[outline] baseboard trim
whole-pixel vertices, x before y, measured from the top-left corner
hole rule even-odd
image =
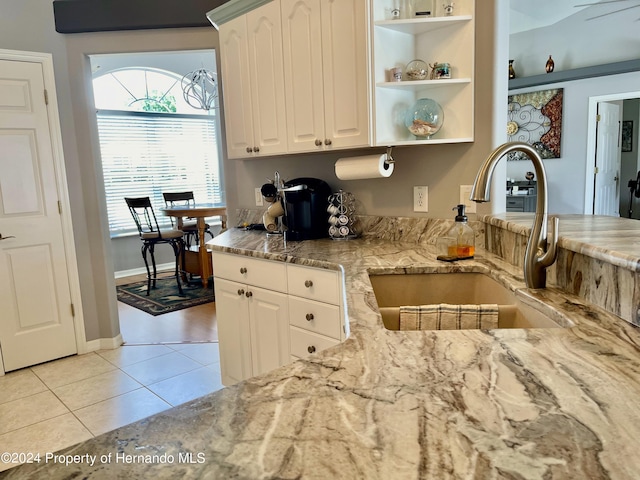
[[[104,338],[88,341],[86,343],[86,353],[93,352],[99,350],[112,350],[117,348],[121,346],[124,342],[121,334],[119,334],[115,337],[111,338]]]
[[[145,275],[145,277],[147,273],[146,268],[143,267],[139,268],[131,269],[127,270],[117,271],[114,274],[116,279],[130,276],[141,275]],[[175,267],[175,263],[166,263],[164,264],[157,265],[157,272],[172,271]]]

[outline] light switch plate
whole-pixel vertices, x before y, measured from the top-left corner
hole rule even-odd
[[[261,192],[261,188],[257,187],[255,189],[255,202],[256,206],[264,206],[264,204],[263,197]]]
[[[466,209],[465,208],[466,213],[476,213],[476,202],[471,201],[470,197],[473,186],[471,185],[459,185],[460,193],[459,203],[465,205]]]

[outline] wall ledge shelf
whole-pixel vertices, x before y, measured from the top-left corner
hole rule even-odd
[[[555,71],[551,73],[513,79],[509,80],[508,87],[510,91],[522,88],[533,87],[554,83],[566,82],[588,78],[620,74],[637,71],[640,71],[640,59],[631,60],[562,71]]]

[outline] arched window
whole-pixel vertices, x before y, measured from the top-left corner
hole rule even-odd
[[[156,210],[164,206],[162,192],[193,191],[196,201],[222,203],[224,195],[218,149],[216,109],[206,111],[193,108],[183,98],[181,84],[182,75],[156,69],[139,67],[111,71],[94,78],[93,85],[97,117],[110,232],[112,237],[135,232],[135,226],[124,201],[124,197],[150,196]],[[169,223],[168,218],[159,215],[157,220]]]

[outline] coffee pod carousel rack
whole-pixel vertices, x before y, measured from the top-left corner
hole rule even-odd
[[[357,238],[359,236],[358,221],[355,215],[355,198],[352,193],[340,191],[329,196],[327,210],[330,215],[328,219],[329,225],[329,234],[332,239],[337,240],[345,240]]]

